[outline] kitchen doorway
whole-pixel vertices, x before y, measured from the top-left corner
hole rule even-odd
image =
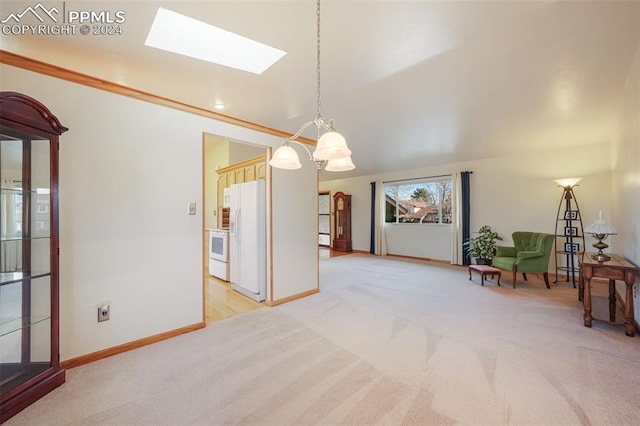
[[[262,156],[266,161],[267,147],[236,141],[232,141],[217,135],[203,133],[202,153],[203,159],[203,263],[203,296],[204,302],[203,311],[204,321],[208,323],[264,307],[263,303],[256,302],[232,289],[230,282],[226,281],[228,274],[222,274],[211,271],[209,267],[210,257],[210,232],[224,232],[228,226],[228,221],[223,220],[228,209],[224,203],[224,188],[228,188],[231,184],[264,178],[264,169],[258,169],[254,166],[250,167]],[[231,170],[221,177],[217,171],[224,169]],[[239,165],[235,171],[233,165]],[[265,167],[267,162],[262,161]]]

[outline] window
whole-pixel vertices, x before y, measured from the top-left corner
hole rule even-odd
[[[319,235],[319,245],[328,247],[331,245],[330,240],[330,193],[319,193],[319,202],[318,206],[319,216],[319,227],[318,231]]]
[[[386,201],[385,223],[417,223],[448,224],[452,223],[452,182],[450,177],[417,181],[413,181],[401,183],[385,184]]]

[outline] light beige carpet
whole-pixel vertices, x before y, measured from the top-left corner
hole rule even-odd
[[[210,324],[207,328],[67,371],[67,383],[10,420],[6,425],[213,425],[230,424],[283,425],[347,425],[518,424],[543,425],[640,425],[640,337],[625,337],[622,327],[595,321],[593,329],[584,328],[576,290],[564,282],[548,290],[536,276],[512,289],[508,277],[503,277],[503,288],[490,279],[482,288],[476,275],[470,282],[465,268],[360,255],[352,255],[321,260],[321,293],[273,308],[262,309]],[[595,316],[606,317],[606,298],[597,299]]]

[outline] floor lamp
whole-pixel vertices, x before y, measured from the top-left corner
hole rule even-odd
[[[582,248],[584,251],[584,235],[579,207],[573,191],[573,189],[583,178],[566,178],[554,180],[563,189],[557,213],[555,242],[556,264],[556,284],[558,281],[559,271],[566,272],[566,281],[569,282],[570,276],[573,287],[576,288],[576,277],[578,274],[578,268],[576,256],[581,249],[579,240],[582,240]],[[562,266],[558,260],[564,258],[564,266]],[[558,240],[562,241],[562,246],[558,247]]]

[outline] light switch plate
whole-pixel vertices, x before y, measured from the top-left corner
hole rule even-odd
[[[188,215],[195,215],[196,213],[196,204],[195,202],[191,202],[189,203],[188,204]]]

